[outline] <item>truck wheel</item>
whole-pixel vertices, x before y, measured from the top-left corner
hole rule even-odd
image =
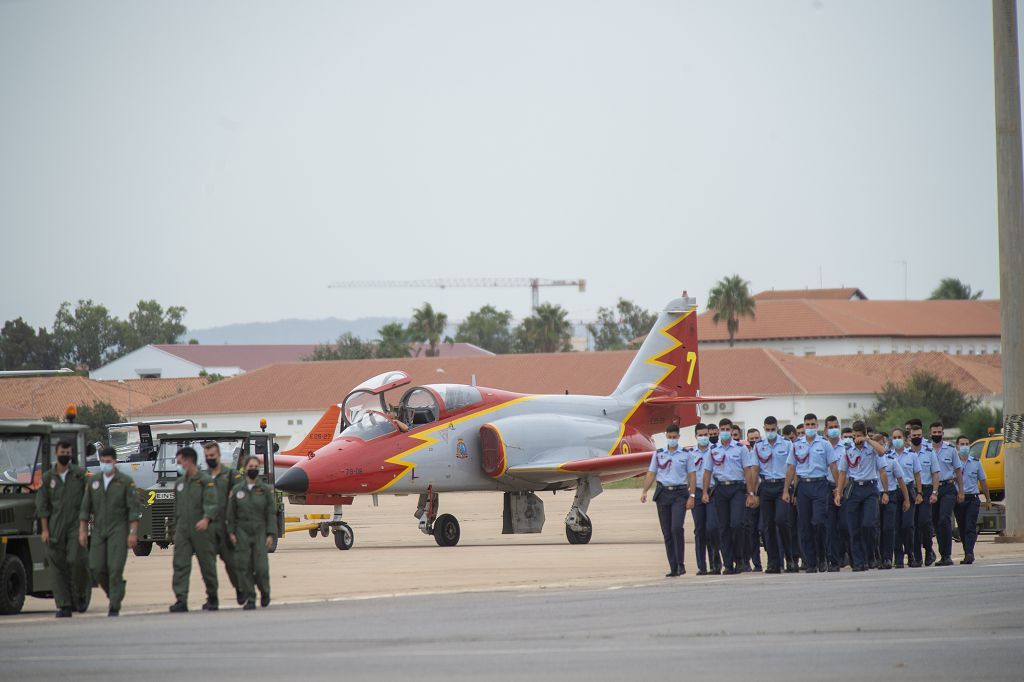
[[[151,554],[153,546],[153,542],[149,541],[139,541],[133,549],[134,556],[145,557]]]
[[[268,553],[273,553],[276,551],[278,544],[279,538],[275,535],[272,542],[271,546],[268,550]]]
[[[27,582],[25,569],[19,557],[9,554],[0,564],[0,614],[15,614],[21,612],[26,596]]]
[[[341,522],[334,530],[334,540],[336,547],[340,550],[350,550],[354,543],[354,533],[351,527],[347,523]]]
[[[444,547],[457,545],[461,536],[460,526],[456,518],[450,514],[442,514],[434,521],[433,528],[433,535],[435,540],[438,545]]]

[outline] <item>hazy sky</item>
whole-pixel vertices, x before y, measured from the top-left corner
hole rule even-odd
[[[942,276],[959,276],[989,297],[998,296],[991,4],[981,1],[522,2],[62,2],[0,1],[0,220],[4,256],[0,279],[0,316],[49,326],[60,301],[93,298],[121,317],[142,297],[187,306],[189,328],[283,318],[402,316],[427,299],[456,319],[487,302],[528,314],[529,290],[328,290],[331,280],[501,276],[587,278],[588,292],[551,288],[542,295],[584,320],[621,295],[656,309],[685,288],[703,303],[714,280],[738,272],[760,289],[857,285],[871,298],[904,297],[903,258],[910,260],[909,296],[925,297]]]

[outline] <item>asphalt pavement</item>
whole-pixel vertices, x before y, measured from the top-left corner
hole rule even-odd
[[[277,678],[368,680],[623,680],[627,679],[806,680],[1024,680],[1024,561],[996,561],[982,565],[831,574],[765,576],[756,574],[697,580],[687,577],[597,589],[504,591],[278,604],[264,610],[125,615],[118,619],[90,618],[0,624],[0,672],[4,679],[230,679]]]

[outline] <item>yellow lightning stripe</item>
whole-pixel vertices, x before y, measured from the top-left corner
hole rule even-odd
[[[645,360],[646,363],[665,368],[665,373],[652,385],[655,387],[663,382],[679,366],[659,360],[682,345],[682,341],[671,335],[668,331],[680,324],[696,311],[696,306],[693,306],[678,319],[673,321],[658,332],[671,340],[670,347],[658,355]],[[633,407],[622,421],[620,425],[619,433],[608,454],[612,455],[624,436],[625,426],[642,404],[655,391],[652,386],[639,400]]]
[[[383,492],[394,485],[405,476],[416,464],[404,460],[422,450],[426,447],[438,444],[440,440],[433,435],[439,432],[448,429],[452,426],[489,414],[496,412],[513,405],[533,399],[537,396],[530,395],[513,399],[495,406],[465,415],[454,420],[446,420],[442,423],[418,434],[410,434],[411,437],[423,442],[385,460],[385,463],[403,467],[404,469],[385,485],[373,491],[375,493]]]

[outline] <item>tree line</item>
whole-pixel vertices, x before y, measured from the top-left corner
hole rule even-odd
[[[0,370],[50,369],[68,367],[78,370],[93,370],[147,344],[174,344],[187,330],[182,321],[187,309],[181,306],[171,306],[165,309],[155,300],[140,300],[124,321],[112,315],[106,307],[91,300],[79,300],[74,308],[67,302],[63,302],[56,313],[52,328],[34,328],[21,317],[5,321],[0,332]]]

